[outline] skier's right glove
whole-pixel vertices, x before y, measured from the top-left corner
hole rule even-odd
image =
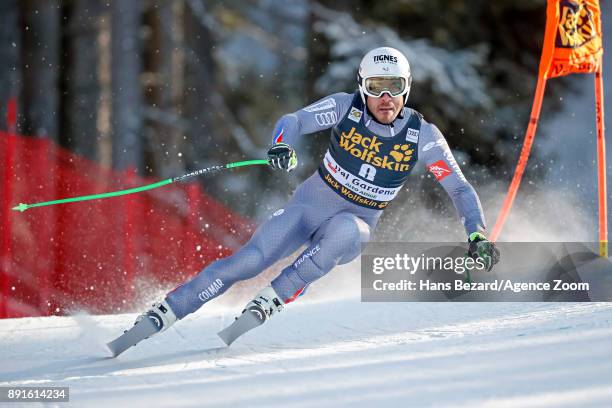
[[[490,272],[494,265],[498,263],[500,259],[500,252],[493,242],[488,241],[486,237],[481,232],[475,232],[470,235],[468,241],[469,245],[468,250],[468,255],[475,260],[479,258],[484,261],[488,271]]]
[[[274,169],[283,169],[289,172],[293,170],[297,165],[298,163],[297,155],[294,149],[290,146],[284,143],[277,143],[270,148],[267,153],[268,157],[268,162],[270,166]]]

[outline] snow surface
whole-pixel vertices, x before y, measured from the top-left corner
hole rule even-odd
[[[317,302],[301,298],[267,323],[244,336],[228,349],[215,334],[229,323],[239,308],[227,309],[208,305],[160,335],[142,342],[116,359],[112,359],[104,344],[132,324],[136,315],[49,317],[0,320],[0,386],[70,386],[71,406],[216,406],[451,406],[540,407],[609,406],[612,399],[612,303],[362,303],[356,297]]]

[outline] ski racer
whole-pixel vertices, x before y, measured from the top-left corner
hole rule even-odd
[[[412,79],[409,63],[403,54],[394,48],[380,47],[370,51],[362,58],[358,73],[358,89],[352,94],[338,93],[327,96],[313,104],[281,117],[274,128],[272,144],[268,152],[269,164],[275,169],[290,171],[297,166],[296,142],[304,135],[331,128],[330,143],[317,171],[298,187],[289,202],[258,227],[249,241],[232,255],[210,264],[194,277],[167,294],[164,300],[139,317],[153,319],[159,333],[224,292],[237,282],[255,277],[277,261],[293,253],[306,244],[304,251],[246,306],[245,310],[258,309],[264,320],[279,312],[302,293],[308,285],[330,272],[337,265],[348,263],[360,254],[363,243],[368,242],[383,211],[398,193],[419,159],[423,162],[449,195],[460,216],[468,237],[470,256],[484,259],[491,269],[499,259],[499,251],[485,236],[485,220],[478,196],[459,168],[444,137],[436,126],[426,121],[421,114],[407,106]]]

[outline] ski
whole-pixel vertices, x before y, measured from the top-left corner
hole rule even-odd
[[[227,346],[229,346],[238,338],[247,332],[263,324],[267,317],[264,311],[257,307],[252,307],[243,312],[241,316],[237,318],[233,323],[218,333],[218,336],[224,341]]]
[[[145,339],[154,334],[158,331],[158,327],[148,318],[144,318],[138,322],[131,328],[114,340],[106,344],[115,358],[116,357],[142,340]]]

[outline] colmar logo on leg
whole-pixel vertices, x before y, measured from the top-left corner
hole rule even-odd
[[[221,289],[224,285],[223,281],[220,279],[215,279],[217,280],[213,281],[211,285],[200,293],[198,297],[202,302],[206,302],[207,301],[216,295]]]
[[[452,170],[448,166],[444,160],[439,160],[426,167],[434,176],[439,182],[452,173]]]

